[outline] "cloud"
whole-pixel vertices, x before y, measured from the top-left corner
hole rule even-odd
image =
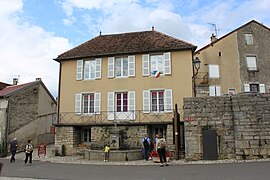
[[[62,7],[68,17],[71,18],[77,11],[84,12],[82,18],[76,18],[84,21],[84,26],[86,26],[88,30],[91,34],[98,35],[100,30],[103,34],[107,34],[139,31],[150,30],[153,25],[157,31],[165,32],[165,33],[178,38],[182,38],[184,40],[188,40],[191,33],[189,27],[183,20],[180,14],[174,13],[174,6],[172,0],[149,0],[145,1],[133,0],[98,0],[94,1],[80,0],[62,0]],[[95,15],[91,14],[95,11]]]
[[[5,9],[5,12],[1,11],[0,17],[1,21],[0,38],[0,63],[1,61],[0,78],[0,82],[12,83],[12,78],[19,77],[19,83],[24,83],[35,80],[35,78],[42,78],[42,80],[54,95],[57,96],[59,66],[57,62],[53,61],[53,59],[71,47],[67,39],[55,36],[53,33],[47,32],[42,28],[26,21],[22,14],[23,10],[22,1],[7,1],[13,3],[4,3],[1,1],[0,5],[1,9]]]

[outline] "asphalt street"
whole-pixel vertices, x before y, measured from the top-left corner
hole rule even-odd
[[[270,161],[262,162],[235,163],[215,164],[202,164],[198,165],[194,164],[178,165],[173,165],[166,167],[160,167],[156,165],[103,165],[81,164],[56,163],[40,161],[34,161],[32,166],[24,164],[22,160],[18,160],[14,163],[10,163],[8,159],[0,159],[3,164],[1,180],[10,179],[20,179],[15,177],[30,179],[32,178],[41,179],[68,180],[93,180],[108,180],[106,179],[115,180],[266,180],[270,179]]]

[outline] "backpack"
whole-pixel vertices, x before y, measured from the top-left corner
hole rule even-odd
[[[149,141],[148,143],[148,138],[144,138],[143,144],[144,148],[149,148],[150,146]]]

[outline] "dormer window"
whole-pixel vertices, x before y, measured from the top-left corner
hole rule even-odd
[[[249,33],[245,34],[244,33],[245,39],[245,41],[247,45],[253,45],[253,35]]]

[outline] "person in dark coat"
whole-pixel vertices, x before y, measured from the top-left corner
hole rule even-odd
[[[16,162],[15,161],[15,156],[17,149],[18,145],[17,144],[17,138],[14,138],[12,142],[10,144],[10,148],[11,156],[10,163]]]

